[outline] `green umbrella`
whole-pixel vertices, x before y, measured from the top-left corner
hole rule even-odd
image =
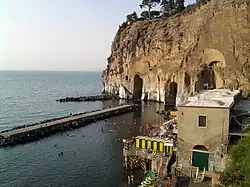
[[[155,173],[151,171],[148,173],[148,176],[155,176]]]

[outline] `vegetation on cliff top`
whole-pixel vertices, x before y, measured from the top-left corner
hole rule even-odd
[[[149,20],[154,19],[159,19],[168,17],[181,12],[185,10],[186,9],[188,9],[205,4],[211,0],[196,0],[196,3],[189,5],[186,8],[184,4],[185,2],[185,0],[142,0],[141,4],[139,5],[141,9],[148,9],[146,10],[141,12],[139,17],[136,12],[130,13],[132,14],[127,15],[127,19],[125,23],[129,24],[134,22],[135,21],[149,19]]]
[[[128,26],[138,21],[149,20],[153,20],[158,19],[158,20],[166,18],[182,12],[185,11],[191,11],[197,7],[198,7],[210,1],[211,0],[196,0],[196,3],[188,5],[187,6],[187,7],[184,6],[185,0],[142,0],[141,4],[138,6],[142,9],[146,9],[148,10],[143,10],[138,16],[138,13],[134,11],[126,16],[126,21],[122,23],[119,27],[112,45],[112,49],[113,48],[115,43],[119,42],[120,33]]]

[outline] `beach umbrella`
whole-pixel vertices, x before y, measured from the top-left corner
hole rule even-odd
[[[153,172],[151,170],[148,174],[148,176],[154,176],[156,174]]]

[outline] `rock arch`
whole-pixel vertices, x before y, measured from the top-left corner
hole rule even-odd
[[[191,88],[191,79],[190,75],[186,72],[185,71],[184,78],[184,83],[185,91],[189,93]]]
[[[203,90],[213,89],[217,88],[216,83],[216,78],[215,73],[212,67],[210,66],[204,65],[201,70],[197,77],[197,81],[195,87],[196,92],[199,92]]]
[[[176,100],[178,88],[178,84],[175,82],[171,82],[169,85],[165,86],[165,105],[168,107],[172,107],[176,106]]]
[[[133,95],[133,99],[141,99],[142,95],[143,80],[137,73],[134,77],[134,82]]]
[[[202,59],[203,63],[209,66],[209,65],[213,65],[212,61],[213,62],[217,62],[217,65],[223,68],[227,67],[226,66],[226,63],[224,55],[218,50],[216,49],[205,49],[203,53]]]
[[[160,92],[161,88],[161,79],[159,75],[157,75],[157,99],[155,99],[159,102],[161,102],[161,90]]]
[[[223,68],[225,68],[226,64],[224,56],[221,52],[216,49],[205,49],[202,57],[202,61],[203,65],[200,72],[198,73],[195,87],[195,91],[198,92],[199,92],[205,89],[214,89],[218,88],[223,87],[223,81],[220,75],[220,70]]]

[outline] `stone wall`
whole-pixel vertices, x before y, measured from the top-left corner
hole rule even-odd
[[[209,165],[209,171],[222,171],[226,166],[226,155],[227,153],[225,148],[228,143],[229,119],[230,109],[214,108],[204,108],[182,107],[178,107],[178,146],[179,158],[182,160],[178,160],[183,167],[188,167],[191,163],[192,149],[196,146],[203,146],[210,152]],[[207,127],[198,127],[198,115],[205,115],[207,118]]]
[[[182,13],[162,20],[146,21],[139,21],[122,29],[118,32],[112,45],[112,51],[108,61],[107,69],[103,73],[102,80],[105,91],[111,93],[119,93],[121,98],[129,98],[133,97],[134,91],[134,81],[135,75],[139,75],[143,80],[141,99],[145,99],[165,102],[168,98],[171,83],[177,83],[177,103],[181,102],[192,93],[198,92],[204,88],[204,85],[211,88],[219,88],[223,87],[228,88],[242,89],[248,93],[250,90],[250,6],[249,0],[211,0],[211,2],[192,11]]]

